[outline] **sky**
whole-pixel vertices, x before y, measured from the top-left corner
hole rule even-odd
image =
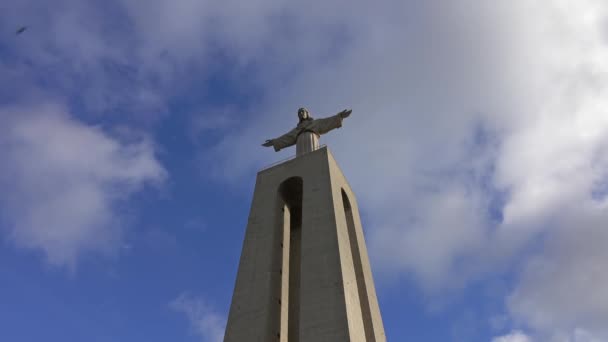
[[[603,0],[522,0],[500,1],[458,0],[306,1],[253,0],[245,1],[167,0],[47,1],[0,1],[0,339],[13,342],[46,341],[222,341],[257,170],[296,153],[292,148],[277,153],[259,145],[296,125],[298,108],[304,106],[317,118],[353,108],[342,129],[322,137],[333,153],[357,196],[388,341],[591,342],[608,341],[608,26],[608,3]]]

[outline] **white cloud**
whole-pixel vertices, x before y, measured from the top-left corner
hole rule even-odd
[[[491,342],[528,342],[539,341],[562,342],[601,342],[606,339],[600,339],[583,329],[578,328],[569,333],[557,332],[549,333],[539,337],[534,337],[519,330],[515,330],[506,335],[498,336],[493,338]]]
[[[564,333],[560,332],[555,334],[550,338],[551,342],[602,342],[606,340],[605,338],[599,338],[596,336],[583,329],[578,328],[570,333]]]
[[[166,176],[165,171],[155,158],[151,144],[145,140],[129,143],[123,143],[107,135],[98,127],[86,125],[70,117],[63,107],[55,105],[41,105],[28,107],[4,107],[0,109],[1,126],[0,131],[0,157],[3,165],[0,177],[0,199],[2,213],[7,222],[7,234],[17,246],[42,251],[49,263],[74,268],[80,255],[92,252],[113,253],[121,244],[123,210],[118,205],[147,183],[162,181]]]
[[[390,269],[401,268],[410,269],[427,289],[438,290],[449,288],[459,288],[477,265],[470,265],[473,269],[461,264],[454,256],[458,255],[462,258],[471,258],[482,248],[486,239],[485,226],[489,223],[479,216],[480,198],[464,189],[455,187],[441,190],[419,197],[417,202],[407,206],[407,215],[400,222],[409,226],[407,230],[394,226],[389,226],[372,240],[370,246],[376,253],[376,258],[382,266]],[[444,283],[444,279],[449,279],[449,283]]]
[[[256,143],[280,134],[295,124],[297,107],[305,105],[317,116],[332,114],[347,106],[355,110],[342,129],[321,139],[330,145],[358,195],[361,209],[369,214],[368,243],[377,271],[411,274],[427,291],[439,291],[464,285],[487,274],[510,270],[535,243],[542,259],[569,253],[567,247],[538,244],[542,239],[555,240],[565,228],[557,229],[559,221],[585,240],[594,238],[592,217],[605,217],[606,197],[592,198],[598,187],[606,182],[608,130],[608,48],[604,32],[608,3],[596,0],[576,1],[557,0],[545,2],[513,1],[503,4],[468,1],[416,4],[384,2],[369,8],[352,7],[337,20],[346,38],[338,49],[327,51],[322,43],[308,45],[306,50],[333,55],[333,59],[297,60],[302,72],[267,84],[274,93],[254,111],[257,119],[228,137],[217,148],[218,173],[229,179],[240,179],[268,161],[281,159],[269,150],[262,156]],[[604,298],[599,287],[587,287],[589,298],[564,315],[566,304],[534,307],[537,301],[550,302],[554,295],[522,290],[537,280],[539,289],[552,286],[558,276],[563,284],[580,284],[575,272],[562,272],[557,270],[530,280],[525,271],[515,290],[532,303],[512,313],[545,334],[559,328],[569,332],[578,325],[598,335],[599,322],[606,322],[602,304],[591,301],[590,297]],[[538,310],[547,310],[542,317],[555,322],[555,326],[536,323]],[[328,17],[306,17],[312,27]],[[604,278],[608,271],[598,269],[596,277]],[[568,211],[575,219],[567,220],[563,213]]]
[[[381,20],[367,15],[356,6],[338,21],[350,39],[334,53],[335,62],[311,60],[301,66],[306,72],[298,73],[291,82],[276,84],[275,92],[256,112],[256,120],[227,138],[218,148],[221,171],[228,178],[234,178],[250,172],[266,160],[278,159],[269,150],[264,157],[255,143],[287,130],[295,121],[295,109],[305,103],[319,116],[330,114],[350,105],[356,110],[340,132],[323,137],[331,146],[347,173],[376,226],[387,227],[370,232],[371,243],[384,241],[395,233],[414,245],[422,232],[442,243],[436,246],[430,241],[425,255],[403,261],[403,247],[373,249],[378,253],[395,253],[391,263],[401,270],[451,275],[443,269],[447,261],[488,252],[482,247],[492,243],[510,255],[544,228],[543,219],[563,203],[588,192],[603,166],[595,162],[608,133],[608,118],[601,110],[606,107],[607,50],[596,25],[607,7],[596,1],[587,1],[572,8],[564,1],[530,4],[521,0],[504,5],[481,5],[475,1],[462,1],[457,4],[425,4],[420,7],[385,3],[374,7],[373,11],[382,13]],[[505,191],[504,224],[492,226],[488,217],[494,198]],[[449,206],[452,225],[439,220],[444,205]],[[324,46],[312,43],[307,49],[319,52]],[[310,25],[327,18],[309,17]],[[567,14],[571,17],[567,22],[556,20]]]
[[[532,342],[532,339],[527,335],[520,331],[515,331],[507,335],[496,337],[492,339],[492,342]]]
[[[22,35],[5,37],[10,54],[0,62],[0,70],[24,70],[19,73],[10,73],[10,82],[0,85],[17,98],[28,100],[32,93],[37,92],[76,96],[87,112],[97,114],[130,111],[131,117],[144,116],[143,124],[168,113],[168,100],[172,96],[195,88],[202,93],[210,91],[201,87],[202,81],[219,69],[226,68],[225,75],[250,86],[263,80],[242,77],[241,72],[250,70],[252,65],[267,61],[292,68],[295,61],[305,59],[316,52],[306,50],[310,43],[319,42],[318,38],[334,28],[340,16],[333,13],[326,22],[311,26],[304,20],[307,15],[326,16],[341,7],[340,2],[314,7],[271,0],[253,0],[246,3],[236,1],[150,0],[143,7],[139,1],[127,0],[93,3],[84,3],[74,0],[59,0],[50,5],[33,0],[25,0],[18,3],[0,4],[0,30],[13,33],[16,26],[28,25],[28,29]],[[295,34],[302,44],[292,45]],[[42,84],[53,84],[52,88],[40,89]],[[332,40],[324,39],[327,49]],[[283,30],[285,24],[292,29]],[[192,106],[202,105],[195,101]]]
[[[583,333],[590,336],[595,335],[603,340],[608,339],[608,329],[606,323],[608,319],[608,272],[604,269],[608,261],[608,250],[605,245],[608,240],[608,206],[599,207],[575,205],[557,217],[554,230],[548,238],[544,249],[527,261],[518,285],[508,301],[512,316],[536,330],[543,332],[562,332],[568,335],[578,331],[581,337],[572,341],[585,340]]]
[[[185,314],[189,321],[192,328],[196,334],[200,336],[203,342],[220,342],[223,340],[225,325],[224,315],[217,314],[202,298],[187,293],[183,293],[168,304],[170,308],[178,312]]]

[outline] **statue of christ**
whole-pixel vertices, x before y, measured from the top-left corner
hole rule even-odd
[[[342,120],[346,118],[351,114],[352,110],[344,110],[333,116],[314,120],[306,108],[300,108],[298,111],[299,122],[296,128],[292,129],[287,133],[276,138],[267,140],[261,145],[267,147],[273,146],[276,151],[296,144],[296,155],[298,156],[318,149],[319,145],[319,140],[320,135],[324,134],[334,129],[342,127]]]

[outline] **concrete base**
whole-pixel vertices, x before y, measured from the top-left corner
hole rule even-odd
[[[258,174],[224,340],[226,342],[332,342],[349,341],[382,342],[386,341],[355,197],[346,180],[328,149],[322,148],[257,173]]]

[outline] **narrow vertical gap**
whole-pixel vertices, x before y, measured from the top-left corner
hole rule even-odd
[[[299,342],[300,296],[301,243],[302,209],[302,205],[303,183],[301,177],[292,177],[283,182],[279,189],[280,195],[284,204],[283,209],[285,213],[283,216],[283,241],[282,266],[283,264],[282,280],[283,288],[281,296],[281,335],[287,337],[286,341],[293,342]]]
[[[290,233],[289,271],[289,298],[288,321],[288,342],[297,342],[299,339],[299,320],[300,298],[300,282],[301,248],[301,206],[291,208]]]
[[[281,295],[278,303],[280,310],[280,318],[279,341],[283,342],[287,342],[288,330],[288,316],[289,294],[289,275],[290,269],[289,265],[290,241],[290,220],[291,220],[289,208],[281,198],[281,207],[282,215],[280,224],[281,224],[280,228],[282,232],[282,241],[280,246],[281,254],[281,268],[280,272],[281,286]]]
[[[361,306],[362,318],[367,342],[375,342],[375,336],[373,328],[370,305],[363,271],[362,262],[357,235],[356,232],[352,208],[349,199],[342,188],[342,197],[350,245],[354,267],[360,304]]]

